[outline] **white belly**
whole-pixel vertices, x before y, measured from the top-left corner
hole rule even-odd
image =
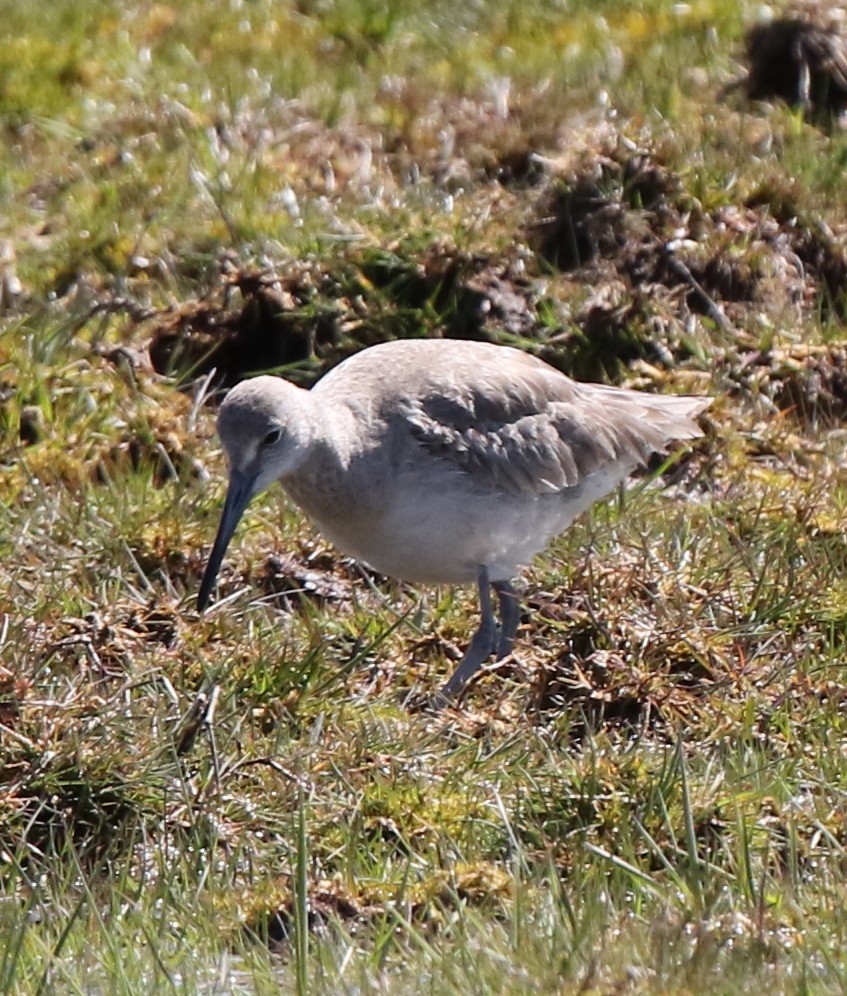
[[[334,515],[331,522],[314,517],[319,530],[342,551],[381,573],[413,583],[466,583],[476,581],[480,566],[486,566],[492,580],[510,580],[572,522],[574,518],[610,491],[633,469],[619,464],[588,476],[580,486],[540,497],[475,491],[467,478],[457,474],[423,488],[419,474],[414,477],[414,486],[394,488],[395,500],[384,508],[375,507],[366,521]]]

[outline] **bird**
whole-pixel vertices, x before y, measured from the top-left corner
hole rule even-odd
[[[260,375],[241,381],[228,392],[218,411],[217,429],[227,461],[229,480],[219,526],[196,599],[200,613],[207,607],[228,545],[250,500],[278,480],[294,503],[339,550],[377,572],[414,584],[478,585],[481,621],[463,658],[434,701],[437,709],[452,703],[484,662],[512,654],[520,617],[519,594],[513,582],[523,568],[584,511],[615,488],[656,451],[704,435],[696,420],[712,398],[652,394],[608,385],[577,382],[528,351],[489,342],[427,338],[385,341],[348,356],[307,390],[278,376]]]

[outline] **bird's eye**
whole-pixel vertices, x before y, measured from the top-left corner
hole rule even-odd
[[[278,442],[282,436],[282,429],[279,427],[275,427],[266,434],[263,440],[263,446],[271,446]]]

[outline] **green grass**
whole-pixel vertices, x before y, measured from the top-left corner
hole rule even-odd
[[[33,4],[6,3],[0,61],[0,991],[7,992],[840,993],[845,986],[847,544],[842,420],[847,412],[843,133],[818,131],[788,107],[747,107],[740,92],[727,92],[754,4],[503,1],[474,5],[370,0],[132,4],[110,0]],[[456,710],[436,718],[419,708],[450,672],[475,623],[473,592],[411,589],[365,575],[330,548],[274,490],[252,504],[220,573],[221,606],[199,617],[193,602],[220,509],[224,466],[199,383],[213,365],[231,379],[266,365],[307,383],[342,355],[387,337],[444,334],[487,338],[528,348],[568,372],[654,390],[714,395],[705,438],[580,521],[530,571],[516,656],[475,681]],[[602,225],[582,229],[585,199],[606,200]],[[670,241],[708,302],[662,256]]]

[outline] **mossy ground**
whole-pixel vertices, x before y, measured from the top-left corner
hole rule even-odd
[[[847,410],[847,198],[842,187],[847,138],[780,104],[749,104],[736,86],[744,28],[762,14],[759,5],[525,1],[464,5],[377,0],[132,4],[108,0],[12,2],[4,7],[0,78],[0,988],[9,992],[710,992],[842,992],[845,984],[847,542],[844,415]],[[455,335],[518,344],[577,377],[714,397],[703,439],[593,510],[527,572],[527,599],[515,656],[475,680],[457,709],[436,718],[420,707],[450,672],[475,623],[473,592],[405,589],[343,561],[274,490],[254,503],[225,562],[218,607],[201,617],[192,604],[219,511],[225,471],[212,425],[218,388],[262,368],[308,382],[353,350],[388,337]]]

